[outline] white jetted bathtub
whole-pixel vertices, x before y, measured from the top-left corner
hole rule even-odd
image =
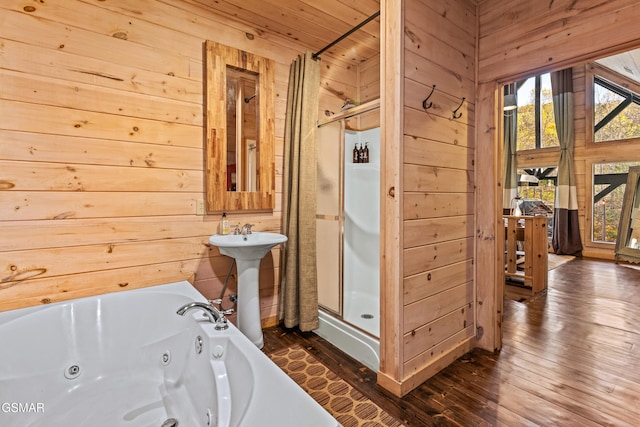
[[[0,313],[0,427],[66,426],[75,427],[150,427],[303,426],[334,427],[339,424],[231,324],[227,330],[219,330],[205,318],[201,310],[192,310],[182,317],[176,313],[179,308],[193,301],[207,302],[187,281]]]

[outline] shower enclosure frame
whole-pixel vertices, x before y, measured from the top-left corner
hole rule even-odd
[[[346,147],[345,136],[346,130],[345,121],[350,118],[375,111],[380,111],[380,100],[378,99],[336,114],[328,119],[318,123],[318,128],[337,122],[341,122],[340,126],[339,151],[339,199],[338,204],[339,216],[318,214],[316,218],[320,220],[337,220],[339,233],[338,275],[339,279],[338,288],[338,311],[320,304],[319,312],[320,326],[315,332],[370,368],[377,371],[380,363],[380,342],[379,337],[344,318],[345,311],[344,280],[344,258],[345,250],[344,246],[345,222],[345,175]],[[379,322],[382,317],[379,308],[376,316]],[[377,298],[380,299],[380,285],[379,283]],[[380,266],[378,261],[378,270]]]

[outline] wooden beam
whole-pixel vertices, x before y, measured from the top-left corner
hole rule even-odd
[[[402,226],[403,210],[402,200],[403,188],[403,152],[401,146],[404,130],[403,108],[398,108],[404,104],[403,84],[404,36],[404,3],[391,0],[381,0],[381,50],[382,54],[381,77],[381,131],[383,151],[381,158],[381,230],[380,237],[381,259],[381,285],[380,302],[382,319],[380,337],[380,356],[381,362],[378,380],[381,385],[394,393],[399,393],[398,385],[403,378],[402,365],[403,360],[402,339],[403,308],[402,299],[402,266],[403,230]]]

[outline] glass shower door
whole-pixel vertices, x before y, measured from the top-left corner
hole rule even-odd
[[[344,133],[343,120],[320,126],[317,131],[318,170],[316,230],[317,234],[317,259],[318,299],[320,306],[340,316],[342,315],[342,190],[342,167],[343,137]]]

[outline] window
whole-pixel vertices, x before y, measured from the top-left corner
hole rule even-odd
[[[517,150],[526,150],[559,146],[554,116],[550,74],[546,73],[518,83],[517,100],[518,127],[517,132]]]
[[[618,227],[628,172],[630,166],[640,165],[640,162],[621,162],[619,163],[601,163],[593,165],[593,177],[592,232],[592,241],[600,243],[616,243]]]
[[[612,141],[616,141],[640,137],[640,96],[628,89],[613,83],[598,76],[594,76],[594,142]]]
[[[518,168],[518,193],[522,199],[529,199],[542,200],[553,211],[555,195],[555,188],[557,176],[557,167],[541,167],[539,168]]]
[[[553,226],[553,218],[555,197],[555,193],[557,178],[557,167],[553,166],[552,167],[522,168],[517,168],[518,180],[518,194],[523,200],[523,204],[522,209],[526,215],[541,215],[548,217],[548,236],[552,238]]]

